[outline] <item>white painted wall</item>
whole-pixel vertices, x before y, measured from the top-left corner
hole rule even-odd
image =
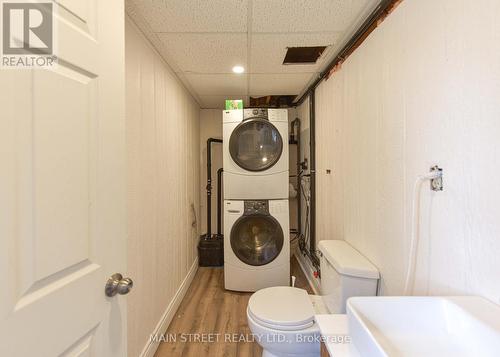
[[[192,227],[193,218],[192,205],[199,218],[199,107],[163,60],[138,31],[128,18],[126,25],[126,67],[128,182],[128,275],[134,279],[134,290],[127,296],[128,308],[128,356],[152,356],[156,346],[148,344],[151,333],[165,331],[182,298],[197,267],[196,248],[199,226],[198,222]]]
[[[431,165],[438,164],[444,168],[444,192],[432,193],[425,183],[421,192],[421,232],[416,287],[416,294],[478,294],[500,303],[500,187],[498,177],[500,169],[500,3],[495,0],[468,1],[464,0],[405,0],[344,64],[341,70],[319,86],[316,97],[318,193],[318,239],[345,239],[367,256],[381,271],[383,279],[382,292],[386,294],[402,294],[410,238],[412,187],[417,175],[427,173]],[[332,169],[332,175],[326,175],[326,169]]]

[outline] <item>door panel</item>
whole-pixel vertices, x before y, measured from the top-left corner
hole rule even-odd
[[[95,329],[94,329],[84,336],[69,348],[65,352],[61,354],[61,357],[91,357],[92,355],[91,346],[95,343],[93,341]]]
[[[3,111],[0,123],[0,161],[6,165],[0,165],[0,280],[4,286],[0,291],[0,356],[122,356],[126,354],[124,340],[126,318],[123,297],[105,298],[104,286],[108,277],[115,272],[125,273],[125,242],[126,236],[125,203],[124,60],[124,15],[122,2],[118,1],[61,1],[57,18],[59,66],[49,70],[0,70],[0,81],[9,85],[0,87],[0,105]],[[98,13],[101,23],[96,22]]]
[[[96,15],[97,7],[96,0],[57,0],[59,13],[59,16],[70,24],[80,29],[95,38],[97,32],[96,25]]]
[[[33,160],[33,213],[34,230],[33,234],[35,250],[35,279],[42,279],[74,265],[89,260],[92,208],[94,199],[91,188],[95,189],[95,178],[96,152],[90,149],[91,143],[95,143],[96,116],[93,102],[96,95],[96,86],[95,79],[84,76],[62,65],[55,71],[34,72],[33,88],[36,110],[33,116],[33,149],[35,153]]]

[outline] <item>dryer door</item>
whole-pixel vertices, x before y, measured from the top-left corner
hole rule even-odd
[[[272,123],[265,119],[259,118],[254,118],[244,121],[235,128],[231,135],[229,143],[229,149],[231,157],[237,165],[246,170],[255,172],[267,170],[278,162],[281,156],[283,149],[283,140],[279,131]]]
[[[230,238],[231,247],[236,256],[243,262],[249,265],[256,266],[260,266],[268,264],[274,260],[280,253],[283,247],[284,239],[283,231],[278,221],[271,216],[267,215],[255,214],[240,217],[235,223],[231,231]]]

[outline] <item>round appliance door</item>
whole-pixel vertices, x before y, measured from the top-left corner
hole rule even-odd
[[[250,171],[262,171],[268,169],[277,163],[281,156],[283,148],[283,140],[277,128],[267,120],[258,118],[253,118],[242,122],[235,128],[230,138],[229,145],[230,154],[234,162],[243,169]]]
[[[278,221],[272,217],[267,215],[250,215],[240,217],[235,223],[231,231],[230,240],[232,249],[236,256],[243,262],[249,265],[256,266],[260,266],[265,265],[273,261],[280,253],[282,249],[284,241],[284,235],[282,230]]]

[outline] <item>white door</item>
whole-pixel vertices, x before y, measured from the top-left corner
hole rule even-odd
[[[125,297],[119,295],[109,298],[104,295],[105,282],[113,272],[125,273],[126,210],[125,201],[124,58],[124,13],[122,0],[59,0],[59,13],[57,17],[59,66],[51,70],[0,70],[0,356],[10,357],[95,356],[112,357],[126,355],[126,320]]]

